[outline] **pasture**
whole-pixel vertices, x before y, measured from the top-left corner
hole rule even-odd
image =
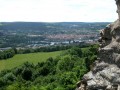
[[[36,64],[39,62],[45,61],[46,60],[50,57],[54,58],[60,55],[62,51],[58,51],[54,52],[44,52],[36,53],[22,54],[17,54],[13,57],[5,60],[0,60],[0,71],[1,71],[5,69],[11,69],[20,65],[24,63],[24,62],[28,62],[27,61],[31,63]]]

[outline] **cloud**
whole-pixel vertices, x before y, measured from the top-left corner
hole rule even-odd
[[[117,19],[117,14],[115,13],[116,9],[115,1],[113,0],[77,0],[0,0],[0,21],[36,21],[41,22],[39,21],[48,22],[55,22],[72,21],[87,22],[91,22],[108,21],[115,21],[113,20]]]

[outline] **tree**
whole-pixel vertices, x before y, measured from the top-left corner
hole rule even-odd
[[[30,68],[24,68],[24,70],[22,72],[22,78],[26,80],[31,80],[32,76],[32,72]]]

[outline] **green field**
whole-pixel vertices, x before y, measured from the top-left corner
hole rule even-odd
[[[34,64],[38,64],[36,63],[44,61],[50,57],[56,58],[54,57],[59,56],[62,51],[57,51],[55,52],[43,52],[37,53],[23,54],[18,54],[16,55],[12,58],[11,58],[4,60],[0,60],[0,71],[4,70],[5,69],[10,69],[18,66],[22,64],[27,61],[33,63]]]

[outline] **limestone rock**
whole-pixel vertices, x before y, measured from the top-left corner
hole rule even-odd
[[[100,45],[98,58],[100,59],[95,63],[95,64],[94,68],[89,72],[85,75],[84,74],[83,79],[79,84],[77,90],[120,90],[120,0],[115,0],[117,5],[117,10],[119,18],[118,20],[117,20],[113,23],[106,26],[106,28],[101,30],[100,34],[101,36],[99,40]]]

